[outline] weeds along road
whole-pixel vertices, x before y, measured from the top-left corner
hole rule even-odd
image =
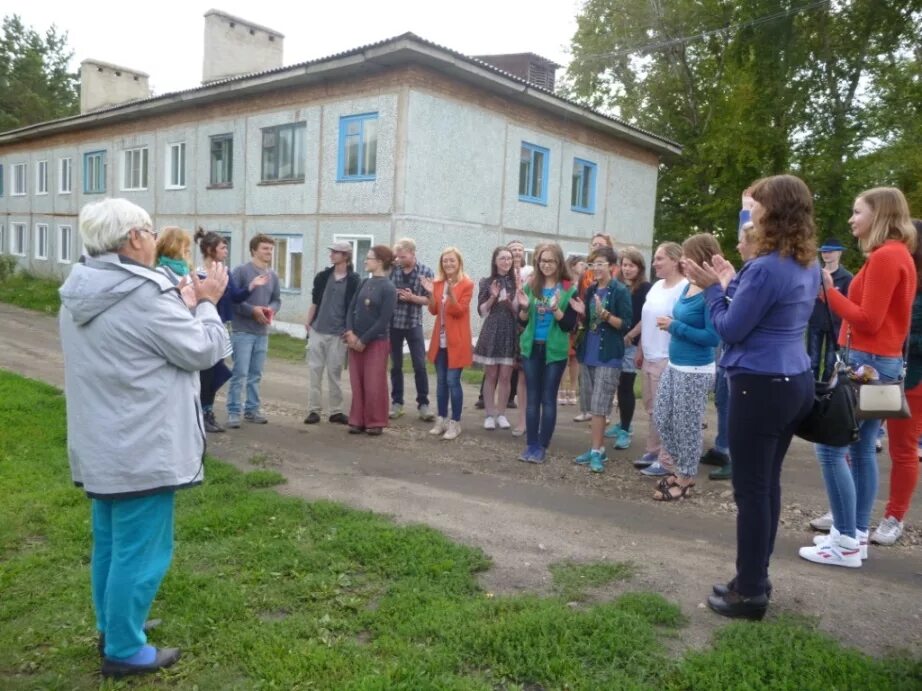
[[[711,584],[732,576],[735,546],[735,517],[730,483],[708,481],[704,467],[692,497],[684,502],[666,504],[652,501],[652,481],[639,475],[630,464],[638,450],[610,451],[607,472],[596,476],[570,461],[588,445],[588,425],[572,422],[573,406],[561,406],[549,463],[540,467],[515,461],[523,443],[506,432],[482,430],[482,415],[473,409],[477,391],[466,386],[462,437],[450,443],[428,436],[429,426],[409,413],[377,438],[347,435],[345,426],[323,423],[306,427],[307,372],[305,364],[268,360],[261,393],[270,425],[248,426],[209,438],[209,453],[243,468],[271,467],[289,478],[282,492],[308,499],[327,499],[394,516],[399,522],[426,523],[465,543],[481,547],[495,564],[481,579],[484,588],[497,594],[527,591],[546,592],[552,585],[548,565],[560,561],[631,561],[639,567],[633,579],[593,592],[596,601],[625,590],[651,590],[679,603],[689,619],[676,648],[703,646],[723,621],[703,606]],[[871,548],[870,558],[860,570],[825,568],[798,559],[796,549],[813,539],[806,521],[826,510],[825,492],[811,446],[796,439],[785,462],[782,522],[771,572],[776,591],[769,616],[790,613],[817,618],[821,628],[846,643],[878,655],[898,648],[922,656],[922,530],[921,493],[906,520],[909,529],[898,547]],[[56,318],[0,303],[0,367],[62,387],[63,373]],[[886,497],[890,463],[885,451],[881,456],[881,499]],[[639,410],[635,422],[635,445],[641,445],[646,433],[645,415]],[[716,423],[711,408],[706,440],[709,444]],[[216,405],[219,421],[223,416],[223,398]],[[878,501],[875,524],[884,505]],[[348,376],[343,377],[348,400]]]

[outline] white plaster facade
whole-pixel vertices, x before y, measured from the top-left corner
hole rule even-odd
[[[529,247],[546,240],[559,241],[566,252],[584,252],[594,232],[612,233],[619,245],[633,244],[648,252],[652,242],[658,159],[662,154],[679,152],[676,145],[643,132],[631,139],[625,125],[605,131],[605,123],[588,126],[548,116],[547,95],[510,97],[507,108],[495,81],[513,82],[476,65],[465,65],[484,81],[482,100],[477,80],[454,83],[453,74],[407,60],[410,71],[394,70],[392,52],[387,79],[344,74],[339,90],[323,89],[291,93],[281,84],[254,104],[246,85],[211,109],[173,103],[167,115],[142,109],[110,122],[47,124],[51,132],[34,132],[34,127],[0,135],[0,164],[3,172],[0,223],[4,230],[0,253],[10,254],[14,224],[27,224],[29,242],[19,264],[37,273],[64,276],[71,264],[59,261],[57,225],[73,226],[74,260],[79,252],[76,215],[83,204],[107,196],[122,196],[148,209],[158,226],[177,225],[192,230],[201,227],[228,235],[234,266],[248,259],[247,240],[261,231],[283,240],[288,256],[277,256],[289,273],[279,322],[297,332],[308,309],[313,275],[326,265],[328,244],[335,239],[351,238],[362,252],[369,244],[391,244],[404,235],[417,239],[419,260],[433,267],[441,250],[452,244],[464,253],[466,271],[476,279],[486,274],[493,248],[517,237]],[[376,167],[373,180],[339,181],[340,122],[342,117],[376,113]],[[281,182],[262,180],[263,128],[304,122],[303,179]],[[538,145],[549,151],[546,203],[523,202],[518,195],[522,142]],[[570,208],[574,157],[596,164],[594,212],[585,214]],[[229,135],[233,143],[232,184],[224,186],[211,185],[211,137]],[[107,166],[104,195],[84,192],[84,155],[105,150]],[[147,147],[147,188],[125,190],[125,150]],[[170,185],[171,145],[185,144],[185,185]],[[26,162],[30,186],[24,195],[12,195],[12,167]],[[48,260],[35,258],[35,226],[49,223]],[[57,178],[61,158],[72,159],[72,192],[60,192]],[[48,194],[35,195],[36,165],[48,160]],[[431,54],[433,46],[421,41],[419,49]]]

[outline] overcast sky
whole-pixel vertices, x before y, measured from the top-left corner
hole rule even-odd
[[[149,73],[151,88],[158,94],[195,87],[201,82],[203,52],[204,12],[214,8],[284,33],[284,64],[288,65],[333,54],[411,31],[424,38],[469,55],[499,53],[533,52],[562,64],[568,63],[566,49],[576,28],[575,17],[582,0],[465,0],[458,2],[383,0],[334,0],[322,3],[315,0],[262,0],[257,2],[237,0],[156,0],[152,1],[110,0],[33,0],[4,8],[1,14],[18,13],[25,24],[43,33],[52,23],[68,33],[69,44],[74,51],[74,70],[83,59],[92,58]]]

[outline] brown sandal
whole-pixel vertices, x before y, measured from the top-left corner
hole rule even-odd
[[[653,497],[654,501],[660,501],[669,502],[681,500],[686,498],[689,491],[692,487],[692,484],[687,485],[672,484],[660,489],[659,487]],[[680,490],[678,494],[673,494],[673,489],[678,489]]]

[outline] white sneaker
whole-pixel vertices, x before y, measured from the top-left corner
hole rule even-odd
[[[833,519],[832,512],[830,511],[821,516],[810,521],[810,526],[815,530],[824,532],[828,532],[833,525]]]
[[[461,433],[461,427],[459,421],[449,420],[447,424],[447,428],[442,437],[445,440],[452,440],[458,437]]]
[[[580,412],[572,419],[576,422],[583,422],[591,420],[591,415],[587,412]]]
[[[496,422],[493,416],[486,416],[483,425],[484,429],[489,430],[496,430]]]
[[[496,417],[496,423],[499,428],[503,430],[510,429],[511,425],[505,415],[500,415]]]
[[[857,568],[861,567],[860,544],[858,540],[844,535],[839,535],[836,539],[826,538],[823,544],[799,548],[799,556],[809,561],[820,564]]]
[[[815,546],[825,546],[830,543],[835,542],[842,535],[834,526],[830,528],[829,535],[814,537],[813,542]],[[860,556],[863,562],[868,558],[868,531],[856,531],[856,538],[859,543]]]
[[[443,435],[446,431],[448,427],[448,422],[447,418],[437,417],[435,424],[428,434],[435,436],[439,436]]]
[[[871,541],[880,545],[892,545],[903,535],[904,523],[892,516],[888,516],[881,520],[879,525],[870,537]]]

